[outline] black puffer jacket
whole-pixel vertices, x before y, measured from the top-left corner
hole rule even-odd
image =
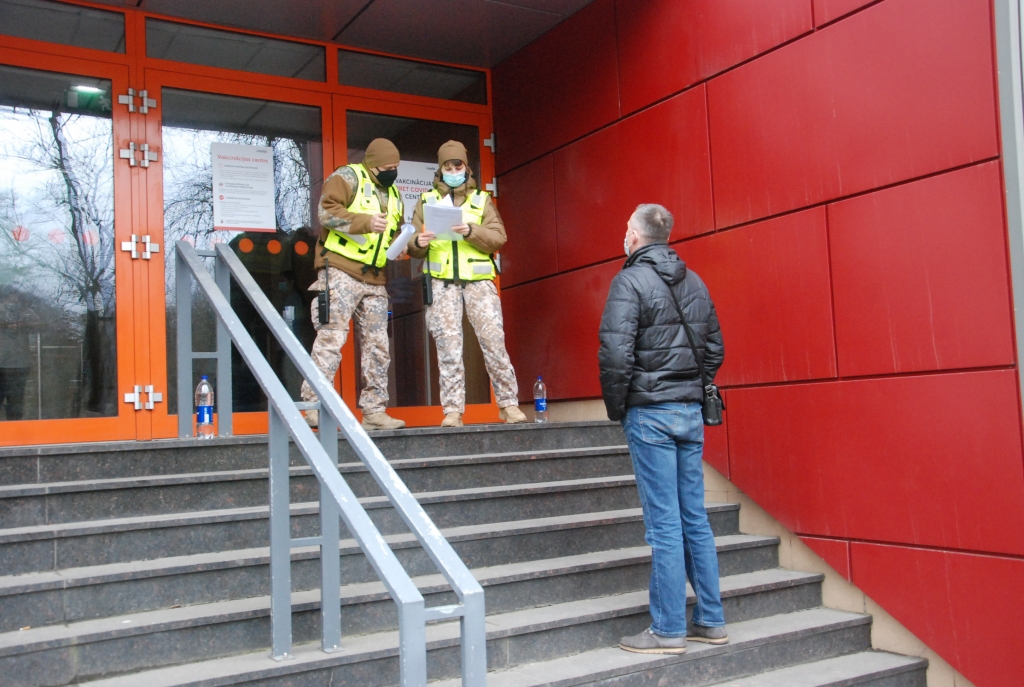
[[[698,276],[687,268],[674,249],[665,244],[651,244],[637,250],[613,279],[601,322],[599,358],[602,392],[609,418],[616,421],[624,418],[629,407],[671,402],[702,402],[703,391],[698,368],[667,285],[672,288],[694,333],[697,348],[703,358],[707,374],[713,379],[724,359],[724,345],[716,313],[707,288]]]

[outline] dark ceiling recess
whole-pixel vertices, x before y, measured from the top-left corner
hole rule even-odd
[[[492,67],[549,30],[593,0],[141,0],[92,0],[112,6],[136,7],[168,16],[300,38],[308,38],[399,55],[480,67]]]

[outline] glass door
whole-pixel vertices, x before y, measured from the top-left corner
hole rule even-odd
[[[330,122],[330,96],[312,92],[185,76],[167,72],[147,71],[148,92],[159,94],[160,116],[149,121],[150,140],[160,140],[161,170],[149,178],[147,215],[151,231],[159,232],[168,249],[159,275],[153,273],[153,329],[159,332],[159,366],[168,390],[166,408],[154,433],[158,436],[175,436],[174,416],[178,413],[173,249],[177,241],[184,240],[200,249],[223,243],[231,247],[308,349],[314,338],[310,307],[315,295],[307,289],[316,279],[313,267],[314,247],[319,231],[315,210],[325,172],[330,171],[331,155],[324,150],[324,122]],[[213,176],[225,143],[272,157],[274,183],[274,219],[257,226],[232,223],[214,215],[214,196],[230,195],[222,180],[215,189]],[[235,434],[266,432],[266,398],[240,356],[234,351],[232,385]],[[245,296],[233,288],[230,303],[296,400],[302,380]],[[215,318],[204,296],[193,291],[193,351],[212,351],[215,347]],[[190,388],[195,387],[202,374],[217,382],[214,360],[196,359]]]
[[[335,96],[335,157],[339,164],[362,161],[368,143],[379,136],[394,142],[402,156],[397,184],[403,196],[407,220],[411,216],[420,194],[430,189],[437,162],[437,151],[447,140],[457,140],[466,144],[471,169],[481,188],[491,181],[493,170],[492,152],[483,145],[488,119],[473,114],[359,98]],[[438,425],[443,417],[439,399],[438,366],[435,344],[427,331],[421,286],[422,261],[404,256],[387,264],[387,289],[390,297],[389,330],[391,361],[389,372],[389,413],[413,426]],[[497,422],[497,412],[481,349],[472,327],[463,315],[464,344],[463,351],[466,376],[466,422]],[[361,389],[358,347],[350,336],[342,360],[342,393],[347,404],[354,408]]]
[[[146,394],[125,401],[141,381],[135,363],[132,255],[120,248],[131,239],[131,186],[139,172],[119,152],[131,150],[132,124],[126,107],[118,105],[118,95],[128,92],[127,67],[68,58],[3,50],[0,71],[0,445],[8,445],[136,438],[136,398],[145,406]]]

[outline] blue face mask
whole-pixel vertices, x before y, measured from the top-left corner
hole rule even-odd
[[[466,182],[466,173],[463,172],[459,174],[454,174],[442,173],[443,182],[451,188],[457,188]]]

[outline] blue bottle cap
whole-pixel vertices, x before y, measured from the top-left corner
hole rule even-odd
[[[204,375],[201,377],[201,381],[206,380],[204,381],[208,381],[208,376]]]

